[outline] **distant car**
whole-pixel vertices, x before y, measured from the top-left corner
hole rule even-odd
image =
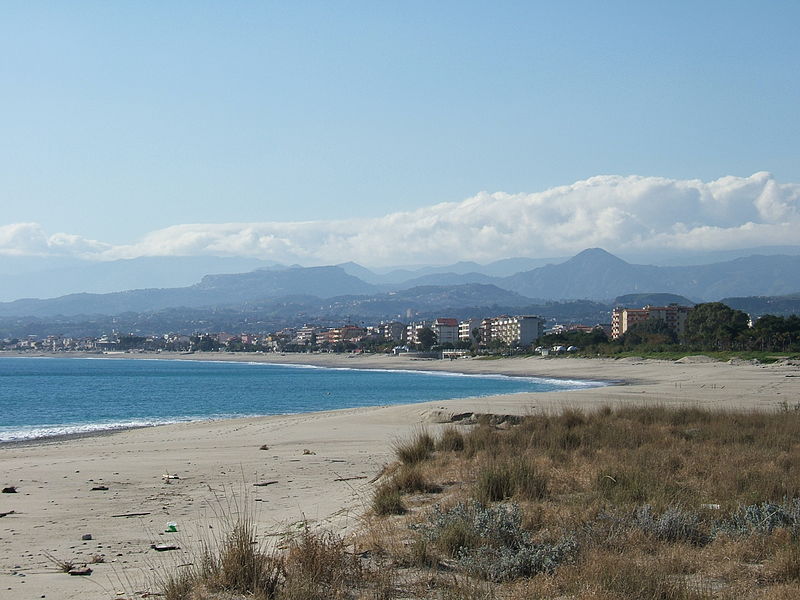
[[[575,352],[579,350],[579,347],[572,345],[568,347],[567,348],[567,352]]]

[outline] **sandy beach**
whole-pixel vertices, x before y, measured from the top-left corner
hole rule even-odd
[[[431,370],[614,381],[616,385],[580,390],[460,399],[413,405],[351,409],[309,414],[168,425],[78,438],[0,445],[0,486],[16,486],[16,494],[0,494],[0,534],[0,598],[102,599],[134,596],[153,587],[157,570],[192,562],[200,541],[212,539],[223,527],[218,515],[237,507],[254,512],[262,536],[275,536],[302,526],[325,527],[342,534],[357,527],[369,504],[373,479],[392,458],[392,442],[423,426],[435,429],[464,412],[523,415],[572,407],[590,410],[605,405],[646,404],[771,411],[800,404],[800,364],[785,362],[769,365],[634,360],[513,358],[498,360],[462,359],[454,361],[416,360],[408,357],[328,355],[245,355],[209,354],[171,357],[177,359],[259,361],[310,364],[329,367]],[[95,555],[103,558],[89,577],[73,577],[59,572],[48,557],[89,563]],[[152,544],[176,545],[177,550],[156,553]],[[167,523],[177,523],[177,533],[166,533]],[[149,358],[145,355],[124,355],[128,358]]]

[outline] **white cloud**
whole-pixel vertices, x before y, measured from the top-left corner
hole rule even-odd
[[[351,260],[374,266],[409,263],[441,263],[459,260],[487,261],[512,256],[549,256],[573,253],[595,245],[614,251],[744,248],[763,245],[800,244],[800,183],[778,183],[768,172],[745,177],[726,177],[710,182],[635,176],[600,176],[533,194],[482,193],[458,203],[444,203],[407,212],[392,213],[379,218],[305,222],[280,222],[177,225],[148,233],[139,242],[129,245],[114,245],[65,234],[47,235],[37,224],[27,223],[0,226],[0,254],[68,255],[103,260],[144,256],[185,255],[247,256],[305,264],[328,264]]]

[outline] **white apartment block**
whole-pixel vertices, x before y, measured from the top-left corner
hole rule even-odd
[[[472,332],[481,327],[481,320],[477,319],[467,319],[459,322],[458,331],[458,337],[459,341],[472,343],[475,341],[475,337]]]
[[[390,322],[382,322],[378,327],[380,334],[384,340],[399,342],[403,340],[406,331],[406,327],[403,323],[396,321]]]
[[[490,340],[499,340],[511,346],[527,346],[533,344],[544,332],[544,320],[538,316],[503,316],[492,319],[490,326]]]
[[[315,339],[317,331],[316,328],[308,325],[304,325],[304,326],[298,329],[295,337],[293,340],[294,343],[304,345],[308,345],[313,343]]]
[[[429,327],[429,323],[425,321],[418,322],[410,322],[406,328],[406,344],[418,344],[419,340],[418,335],[419,331],[426,327]]]

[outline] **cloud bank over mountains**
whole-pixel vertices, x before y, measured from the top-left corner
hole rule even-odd
[[[710,182],[638,176],[599,176],[536,193],[481,193],[460,202],[444,203],[405,212],[394,212],[378,218],[359,218],[325,221],[204,224],[181,224],[149,232],[134,244],[119,245],[66,233],[49,234],[37,223],[19,223],[0,226],[0,256],[69,256],[92,260],[110,260],[148,256],[242,256],[309,265],[355,261],[371,266],[474,260],[484,262],[512,256],[546,256],[565,255],[598,245],[612,252],[698,250],[721,250],[770,245],[800,245],[800,183],[778,183],[770,173],[760,172],[748,177],[726,177]]]

